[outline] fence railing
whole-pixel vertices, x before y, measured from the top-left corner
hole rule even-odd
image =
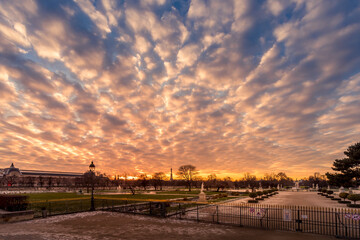
[[[305,206],[292,206],[245,204],[219,204],[215,205],[206,205],[193,207],[172,216],[183,219],[234,225],[240,226],[253,227],[275,230],[284,230],[310,233],[355,239],[360,239],[360,211],[356,209],[334,208],[329,208]]]
[[[333,236],[352,239],[360,239],[360,210],[356,209],[342,208],[330,208],[306,206],[269,205],[251,204],[239,204],[230,202],[226,203],[210,204],[202,204],[190,201],[144,200],[134,200],[111,198],[99,198],[95,199],[95,210],[114,211],[124,213],[141,214],[159,217],[165,217],[231,225],[249,227],[254,227],[273,230],[284,230],[310,233]],[[44,210],[47,216],[79,212],[89,211],[90,207],[90,199],[82,199],[59,200],[53,201],[31,202],[27,208],[35,211],[35,217],[40,217],[44,216]]]

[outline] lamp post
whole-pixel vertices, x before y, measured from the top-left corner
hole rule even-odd
[[[92,161],[90,165],[89,164],[89,168],[91,176],[92,191],[91,194],[91,204],[90,211],[95,211],[94,200],[94,180],[95,170],[95,166]]]

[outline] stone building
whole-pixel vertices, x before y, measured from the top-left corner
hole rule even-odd
[[[13,186],[32,187],[43,187],[64,186],[70,184],[75,184],[76,180],[83,177],[83,173],[67,172],[46,171],[38,170],[21,170],[15,167],[13,162],[10,167],[4,169],[0,169],[0,186],[5,186],[9,187]]]

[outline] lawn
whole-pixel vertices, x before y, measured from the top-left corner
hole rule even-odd
[[[163,193],[158,195],[156,194],[137,194],[133,195],[129,194],[104,194],[106,195],[100,194],[94,194],[95,199],[96,198],[117,198],[133,200],[138,199],[145,200],[143,199],[166,200],[190,197],[188,196],[190,195],[183,194],[175,195],[171,194],[169,195],[165,194],[168,192],[161,192]],[[29,201],[32,202],[41,202],[61,200],[70,200],[89,199],[91,195],[82,195],[75,193],[54,193],[50,192],[52,193],[37,193],[23,194],[29,196]]]
[[[159,191],[155,193],[160,194],[180,194],[193,195],[197,195],[201,192],[198,190],[194,190],[196,191]],[[207,191],[204,191],[205,194],[208,195],[212,195],[224,193],[226,192]]]
[[[53,215],[86,211],[90,210],[90,195],[83,195],[75,193],[57,193],[50,192],[46,193],[38,193],[24,194],[29,196],[29,204],[28,209],[35,210],[35,216],[40,217],[42,213],[42,209],[47,209],[49,215]],[[197,197],[198,191],[189,192],[185,191],[164,191],[157,194],[137,194],[133,195],[129,194],[95,194],[95,208],[104,208],[116,205],[123,205],[125,204],[139,202],[171,200],[181,200],[179,201],[189,200],[193,197]],[[223,196],[219,198],[209,200],[209,203],[219,202],[235,198],[232,196]],[[189,201],[188,203],[185,203],[184,207],[191,207],[197,204]],[[207,195],[219,194],[219,192],[206,192]]]

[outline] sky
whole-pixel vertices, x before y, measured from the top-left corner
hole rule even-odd
[[[324,173],[330,170],[334,159],[343,157],[343,152],[350,145],[360,141],[360,0],[270,0],[266,1],[244,0],[225,1],[199,0],[96,1],[92,0],[57,1],[49,0],[0,0],[0,167],[8,167],[12,162],[20,169],[50,170],[84,172],[93,160],[97,170],[108,174],[169,172],[172,167],[175,172],[181,165],[192,164],[205,176],[213,173],[221,176],[242,177],[245,172],[260,176],[266,173],[286,172],[291,177],[305,177],[317,172]]]

